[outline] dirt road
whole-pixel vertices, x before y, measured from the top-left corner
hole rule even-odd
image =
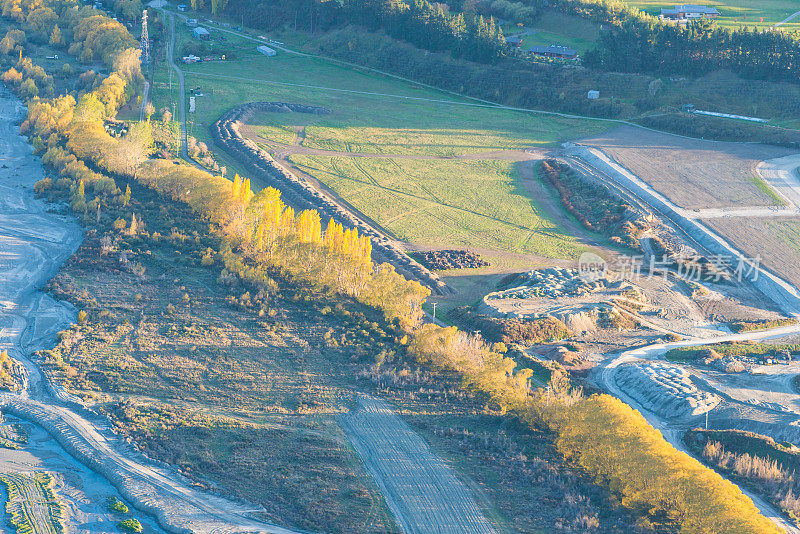
[[[616,376],[620,366],[640,360],[660,360],[669,349],[680,347],[699,346],[727,341],[756,341],[782,337],[789,334],[800,332],[800,324],[764,331],[730,335],[704,340],[691,340],[665,344],[656,344],[631,350],[612,356],[603,362],[596,370],[595,379],[601,387],[641,412],[650,424],[661,432],[665,439],[678,450],[691,456],[681,438],[684,429],[681,425],[675,426],[669,420],[654,413],[643,406],[617,385]],[[743,493],[751,498],[762,514],[788,533],[800,534],[800,530],[783,517],[781,513],[759,496],[740,486]]]
[[[680,230],[686,238],[688,243],[713,257],[721,256],[732,261],[735,267],[738,259],[747,257],[732,244],[696,219],[688,215],[687,210],[677,205],[603,152],[594,148],[576,145],[569,145],[562,154],[569,164],[578,166],[582,172],[589,173],[600,182],[616,188],[620,188],[647,205],[653,211]],[[758,290],[788,314],[800,316],[800,291],[790,283],[760,265],[755,265],[754,270],[748,278]]]
[[[421,437],[396,415],[388,403],[368,395],[361,395],[357,409],[341,418],[341,425],[377,483],[403,532],[407,534],[493,534],[495,529],[482,513],[470,490],[460,481],[442,459],[435,455]]]

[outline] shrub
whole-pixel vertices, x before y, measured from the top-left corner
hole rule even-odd
[[[117,525],[120,530],[127,532],[138,533],[142,533],[144,529],[139,520],[131,518],[133,519],[127,519],[122,521]]]
[[[125,514],[129,513],[129,507],[116,497],[112,496],[108,498],[108,504],[107,506],[109,511]]]

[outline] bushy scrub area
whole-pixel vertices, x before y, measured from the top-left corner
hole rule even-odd
[[[728,323],[730,328],[733,332],[748,332],[771,329],[786,326],[794,325],[798,323],[797,318],[780,318],[782,319],[766,320],[740,321]]]
[[[637,235],[643,230],[635,225],[634,215],[629,204],[609,192],[607,188],[586,182],[579,177],[570,167],[555,160],[544,160],[540,166],[540,176],[556,190],[565,209],[577,219],[587,230],[600,233],[610,237],[613,242],[636,249],[640,247]]]
[[[714,351],[720,355],[724,356],[743,357],[758,357],[767,355],[776,356],[787,351],[793,354],[800,352],[800,345],[794,344],[774,344],[751,342],[728,342],[712,344],[695,347],[679,347],[671,349],[665,354],[666,358],[672,361],[681,362],[689,362],[704,358],[708,355],[709,351]]]
[[[569,337],[573,334],[561,320],[551,317],[536,319],[503,318],[493,317],[478,313],[471,307],[460,307],[451,311],[450,316],[460,324],[466,325],[471,329],[481,330],[482,335],[487,341],[495,343],[507,343],[536,344],[559,340]]]
[[[719,471],[751,487],[787,514],[796,522],[800,519],[800,482],[797,478],[797,471],[800,466],[800,449],[788,443],[777,443],[771,438],[748,432],[732,430],[723,431],[693,430],[685,433],[684,440],[691,449],[702,457],[704,461]]]
[[[0,474],[0,481],[4,485],[7,495],[5,510],[8,515],[10,525],[14,528],[17,534],[29,534],[33,533],[52,534],[61,534],[65,533],[64,522],[64,516],[66,508],[53,489],[54,483],[52,476],[46,472],[37,472],[32,474],[14,473]]]

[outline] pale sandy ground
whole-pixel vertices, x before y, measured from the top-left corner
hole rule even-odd
[[[789,149],[752,143],[728,143],[695,139],[628,126],[620,126],[592,138],[581,140],[581,144],[597,147],[638,176],[656,190],[680,207],[691,209],[768,206],[774,203],[770,196],[759,190],[752,179],[761,161],[790,155],[794,152]]]
[[[0,449],[0,472],[5,473],[13,472],[30,473],[41,471],[46,471],[54,477],[56,492],[67,509],[65,526],[67,531],[73,534],[91,534],[101,532],[115,532],[118,521],[127,517],[135,517],[141,521],[148,533],[165,533],[151,518],[134,510],[126,515],[108,513],[106,504],[109,496],[119,497],[118,492],[102,477],[79,463],[40,427],[23,421],[23,424],[29,434],[29,445],[20,450]],[[6,528],[6,532],[13,532],[4,513],[0,524]],[[17,418],[8,417],[8,422],[20,422]]]
[[[0,243],[0,347],[21,364],[19,371],[26,381],[23,393],[0,395],[3,406],[39,424],[77,458],[100,473],[137,507],[157,516],[160,524],[174,532],[269,532],[287,534],[293,531],[251,519],[252,506],[234,502],[194,489],[171,468],[156,465],[124,447],[99,420],[90,419],[88,414],[79,415],[69,403],[73,399],[56,388],[49,386],[39,369],[28,357],[32,350],[45,347],[54,341],[54,334],[75,320],[74,310],[46,296],[39,290],[81,242],[82,233],[74,218],[48,213],[48,206],[33,195],[33,185],[45,175],[40,159],[32,156],[30,145],[18,133],[17,122],[25,115],[20,101],[0,86]],[[79,469],[78,461],[64,458],[71,469]],[[36,442],[28,452],[32,454],[48,454],[39,450]],[[0,450],[0,459],[13,458]],[[90,486],[100,479],[86,479]]]

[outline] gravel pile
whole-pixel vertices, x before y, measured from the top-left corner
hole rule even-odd
[[[488,267],[489,263],[476,253],[465,250],[440,250],[434,251],[422,252],[418,254],[419,262],[426,267],[433,270],[440,270]]]
[[[664,362],[648,362],[621,367],[616,377],[617,384],[633,398],[639,402],[647,409],[668,417],[680,417],[701,415],[711,410],[718,405],[721,399],[718,395],[701,390],[693,383],[688,372],[681,367]]]
[[[584,295],[606,288],[606,280],[600,279],[596,281],[588,282],[581,279],[577,269],[569,269],[549,268],[542,270],[533,270],[526,273],[524,285],[487,296],[487,298],[494,299],[558,298]]]

